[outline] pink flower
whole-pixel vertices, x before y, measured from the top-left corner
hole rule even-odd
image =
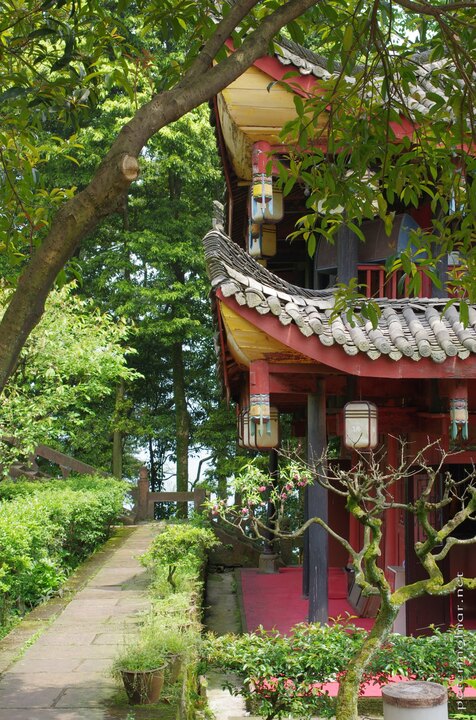
[[[241,513],[243,515],[248,515],[249,511],[247,508],[242,508]]]
[[[261,492],[262,493],[266,491],[267,487],[263,485],[258,488],[259,492]]]
[[[280,496],[281,498],[281,499],[285,500],[287,498],[287,494],[283,492],[283,494],[282,492]]]

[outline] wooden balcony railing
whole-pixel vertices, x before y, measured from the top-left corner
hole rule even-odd
[[[400,271],[395,272],[388,276],[383,266],[371,264],[358,264],[358,283],[365,286],[365,294],[367,298],[381,298],[398,299],[406,296],[406,292],[408,288],[409,280],[405,280],[402,287],[401,279],[404,274]],[[420,297],[431,297],[431,280],[425,275],[421,273],[421,284]]]

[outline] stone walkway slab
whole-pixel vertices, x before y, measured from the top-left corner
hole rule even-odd
[[[37,619],[44,632],[18,659],[18,640],[28,636],[17,629],[0,644],[0,720],[125,720],[131,718],[155,720],[158,710],[131,709],[121,703],[121,685],[110,676],[111,661],[125,641],[137,634],[140,618],[151,608],[147,593],[149,578],[138,558],[144,553],[160,530],[160,525],[155,523],[137,525],[129,531],[116,549],[99,556],[82,588],[65,602],[55,604],[55,621],[48,627],[48,604],[37,610]],[[11,662],[16,647],[17,662]]]

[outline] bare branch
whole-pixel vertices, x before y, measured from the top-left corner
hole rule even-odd
[[[258,0],[237,0],[231,7],[229,13],[222,18],[217,24],[216,29],[212,36],[207,40],[196,59],[189,69],[186,75],[187,80],[192,78],[207,70],[211,65],[216,55],[233,32],[251,10],[258,4]]]
[[[396,4],[403,8],[412,12],[413,13],[427,15],[436,18],[457,10],[476,10],[476,3],[471,0],[464,2],[448,3],[444,5],[438,5],[430,4],[421,0],[415,2],[412,0],[395,0]]]

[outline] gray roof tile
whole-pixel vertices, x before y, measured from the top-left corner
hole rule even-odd
[[[443,313],[447,300],[438,298],[424,299],[376,300],[381,312],[377,328],[368,321],[352,325],[344,314],[332,317],[334,301],[332,290],[316,291],[300,288],[277,277],[259,264],[218,229],[214,229],[204,237],[206,261],[212,287],[221,289],[225,297],[234,297],[238,304],[255,310],[258,325],[260,315],[271,313],[282,326],[293,324],[311,341],[313,335],[326,348],[337,344],[349,357],[362,353],[374,361],[383,355],[397,362],[405,356],[417,362],[423,358],[430,358],[437,364],[455,356],[464,359],[476,354],[476,306],[469,307],[469,325],[465,328],[460,321],[457,308],[453,305]],[[358,318],[358,307],[354,310]]]
[[[428,114],[436,103],[427,97],[428,92],[446,98],[441,82],[442,72],[445,68],[451,67],[451,61],[447,58],[434,62],[428,62],[428,53],[421,53],[410,56],[407,61],[416,76],[416,83],[411,85],[407,91],[405,101],[408,108],[422,114]],[[342,67],[337,62],[331,73],[328,68],[328,59],[309,50],[286,38],[280,38],[279,42],[275,44],[275,56],[283,66],[293,65],[303,75],[312,75],[319,79],[327,80],[333,77],[340,78]],[[345,76],[345,81],[351,84],[356,82],[356,78],[352,76]],[[362,72],[362,66],[356,66],[355,71]],[[395,99],[400,103],[403,99],[399,96]],[[448,116],[453,112],[448,107]]]

